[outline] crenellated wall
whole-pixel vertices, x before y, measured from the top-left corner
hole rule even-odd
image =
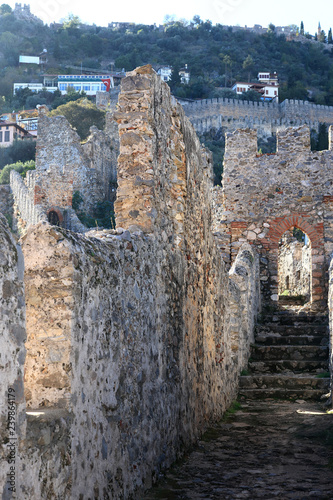
[[[27,185],[17,171],[12,170],[10,173],[10,185],[14,200],[14,219],[16,223],[14,227],[16,229],[25,230],[27,226],[35,224],[42,220],[47,220],[47,216],[41,205],[34,203],[30,187],[30,171],[27,172]]]
[[[308,127],[304,126],[279,131],[277,138],[277,153],[268,155],[257,155],[257,140],[255,131],[247,129],[227,134],[224,167],[223,189],[218,187],[214,189],[215,209],[213,229],[220,243],[225,261],[230,267],[243,243],[247,241],[256,247],[261,256],[261,275],[262,291],[265,302],[278,299],[278,284],[277,271],[279,238],[292,227],[297,227],[307,234],[311,242],[312,254],[312,300],[319,307],[326,307],[327,290],[325,277],[333,248],[333,197],[331,177],[333,154],[331,150],[316,152],[310,152],[310,136]]]
[[[307,101],[291,100],[287,99],[280,104],[273,102],[251,102],[234,99],[220,98],[201,100],[189,103],[184,103],[183,107],[186,114],[190,119],[197,133],[201,134],[208,131],[213,128],[218,129],[224,128],[229,131],[233,131],[240,128],[249,128],[257,130],[259,137],[268,137],[277,132],[277,129],[282,129],[294,126],[308,125],[310,129],[318,130],[319,123],[333,124],[333,107],[313,104]]]

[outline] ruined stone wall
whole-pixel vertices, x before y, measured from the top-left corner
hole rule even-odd
[[[29,184],[32,172],[27,171],[27,177],[28,187],[18,172],[12,170],[10,173],[10,186],[14,200],[14,206],[13,210],[14,214],[14,229],[19,229],[19,231],[24,231],[27,226],[35,224],[42,220],[46,220],[47,218],[46,214],[42,206],[35,204],[32,195],[31,190],[29,190]]]
[[[331,377],[331,392],[333,389],[333,351],[332,347],[333,345],[333,260],[331,259],[329,267],[328,278],[328,304],[329,320],[330,352],[330,356],[329,365]],[[332,404],[332,398],[331,401]]]
[[[42,105],[39,109],[39,126],[36,150],[36,170],[28,172],[25,183],[18,180],[18,176],[12,176],[12,188],[20,225],[25,226],[36,223],[40,218],[40,211],[46,216],[51,210],[56,212],[62,225],[66,224],[66,211],[71,211],[74,192],[78,191],[82,199],[82,207],[86,213],[92,212],[98,202],[106,200],[113,201],[117,175],[116,168],[117,135],[114,147],[111,126],[106,133],[94,127],[91,128],[91,134],[83,145],[78,136],[64,116],[48,117],[46,108]],[[67,213],[69,223],[68,228],[78,228],[79,224]]]
[[[309,131],[308,127],[298,127],[279,132],[277,154],[258,156],[256,134],[253,130],[243,130],[227,135],[224,169],[223,189],[215,189],[215,199],[216,213],[213,230],[219,237],[225,260],[230,266],[244,241],[248,241],[256,247],[261,255],[261,277],[264,300],[277,300],[277,278],[278,244],[280,237],[293,226],[299,227],[310,238],[312,249],[312,299],[318,303],[326,304],[325,275],[333,246],[332,204],[333,200],[331,177],[332,151],[311,152]]]
[[[84,237],[42,223],[28,230],[23,247],[30,270],[26,277],[27,305],[32,316],[27,345],[35,359],[35,364],[26,363],[27,391],[36,385],[35,404],[51,403],[45,410],[43,429],[47,429],[46,418],[58,405],[51,386],[54,380],[59,382],[54,369],[63,370],[57,355],[57,343],[71,327],[70,345],[61,344],[61,352],[70,359],[67,371],[68,409],[73,418],[67,419],[70,456],[58,470],[56,477],[47,467],[48,454],[43,460],[43,446],[52,447],[55,426],[50,419],[50,438],[47,445],[33,445],[35,469],[30,466],[22,498],[34,498],[43,490],[44,497],[61,482],[61,498],[138,498],[157,476],[161,468],[168,466],[195,440],[212,420],[219,419],[236,395],[240,370],[246,365],[253,334],[253,326],[259,306],[258,287],[258,260],[250,245],[244,245],[229,279],[211,229],[211,175],[210,157],[203,151],[191,125],[176,102],[171,99],[169,89],[148,66],[134,71],[123,80],[118,119],[120,132],[119,185],[117,208],[118,229],[100,232],[93,231]],[[49,343],[39,356],[35,341],[38,316],[45,331],[39,333]],[[34,272],[36,256],[40,254],[44,271]],[[59,318],[52,316],[52,298],[58,304]],[[38,417],[30,416],[28,432],[37,424]],[[54,370],[54,377],[44,376],[44,369]],[[43,393],[43,401],[38,401],[38,391]],[[61,446],[54,455],[60,460]],[[68,439],[62,433],[61,445]]]
[[[44,234],[41,245],[39,231],[33,231],[33,243],[26,240],[27,236],[23,236],[23,243],[25,267],[26,325],[27,333],[25,369],[25,391],[27,407],[35,409],[42,407],[67,407],[70,393],[70,361],[71,327],[73,305],[73,267],[70,261],[70,255],[61,235],[51,229],[48,240]]]
[[[11,190],[10,185],[0,185],[0,212],[6,216],[11,217],[13,213],[13,198]]]
[[[184,109],[187,115],[190,119],[196,131],[200,134],[208,131],[213,128],[218,129],[224,128],[229,131],[233,131],[239,128],[249,128],[257,130],[260,137],[269,137],[279,129],[283,129],[292,126],[298,126],[306,124],[312,129],[318,130],[319,123],[333,124],[333,107],[313,104],[307,101],[290,100],[286,100],[281,103],[255,102],[243,101],[235,99],[218,98],[214,99],[199,100],[188,104],[184,104]]]
[[[256,289],[256,258],[251,248],[243,248],[229,285],[218,257],[206,263],[198,278],[198,270],[180,252],[172,251],[150,236],[123,231],[93,232],[89,238],[66,234],[62,230],[39,224],[29,230],[23,245],[27,263],[26,292],[28,330],[25,392],[30,410],[27,426],[27,446],[23,459],[27,466],[21,486],[22,498],[44,497],[49,492],[61,491],[64,498],[78,498],[84,495],[117,499],[130,497],[149,487],[161,468],[168,466],[201,433],[211,420],[219,418],[236,395],[238,374],[247,362],[250,344],[253,340],[253,326],[258,308]],[[70,394],[68,415],[63,407],[62,381]],[[31,259],[41,254],[41,263],[47,265],[44,273]],[[72,327],[70,346],[63,338],[69,323]],[[56,319],[51,298],[56,301],[58,314]],[[54,457],[57,464],[57,475],[50,464]],[[49,317],[49,321],[43,321],[42,314]],[[71,361],[64,369],[68,355]],[[38,347],[37,336],[42,341]]]
[[[25,421],[24,407],[25,408],[23,388],[23,366],[25,354],[24,342],[26,337],[25,328],[25,317],[23,275],[23,262],[22,253],[19,246],[17,246],[12,237],[5,218],[0,214],[0,312],[1,316],[0,331],[0,375],[1,381],[0,386],[1,390],[0,407],[0,490],[3,498],[15,498],[18,487],[19,476],[23,473],[20,462],[19,445],[23,440]]]
[[[91,133],[87,141],[82,145],[82,149],[89,159],[90,163],[90,179],[93,172],[95,175],[95,180],[92,184],[92,189],[90,194],[93,204],[105,199],[110,200],[113,196],[112,188],[113,188],[117,178],[117,157],[116,159],[113,152],[114,144],[110,137],[104,132],[98,129],[95,126],[90,128]]]

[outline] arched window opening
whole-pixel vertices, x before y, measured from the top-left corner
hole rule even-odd
[[[312,270],[311,243],[307,235],[298,228],[294,227],[284,233],[279,242],[278,273],[278,286],[279,300],[288,303],[299,303],[303,304],[311,299],[311,282]]]
[[[59,226],[60,224],[59,216],[58,215],[56,211],[52,210],[48,213],[48,220],[51,225]]]

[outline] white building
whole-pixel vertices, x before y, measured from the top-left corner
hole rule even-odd
[[[167,82],[171,80],[172,70],[172,68],[168,66],[165,66],[158,69],[157,74],[160,76],[161,80]]]
[[[62,94],[67,94],[69,88],[73,88],[74,90],[79,92],[84,91],[87,95],[94,96],[98,92],[102,91],[107,92],[112,88],[114,88],[114,81],[112,75],[45,75],[43,83],[14,83],[13,89],[14,95],[18,89],[27,88],[34,92],[39,92],[45,89],[50,92],[55,92],[58,88]]]
[[[172,72],[172,68],[169,66],[165,66],[163,67],[162,67],[157,70],[157,74],[161,77],[162,81],[168,82],[171,80]],[[178,75],[179,73],[181,83],[184,84],[188,84],[190,80],[190,72],[189,72],[187,64],[185,64],[185,67],[180,69]]]
[[[279,98],[278,92],[279,88],[278,76],[276,72],[272,73],[266,72],[258,72],[258,82],[237,82],[233,85],[232,89],[236,94],[240,95],[250,90],[253,90],[257,92],[261,95],[261,100],[266,101],[274,101],[278,102]]]
[[[58,88],[62,94],[66,94],[69,88],[72,88],[76,91],[80,92],[82,91],[86,93],[86,95],[96,95],[97,92],[104,91],[108,92],[110,88],[114,88],[114,83],[112,75],[58,75]]]
[[[179,75],[181,80],[181,83],[186,84],[188,84],[190,80],[190,73],[188,69],[188,65],[186,64],[185,63],[185,67],[180,69],[179,71]]]

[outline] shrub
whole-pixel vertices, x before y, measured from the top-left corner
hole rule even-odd
[[[28,170],[34,170],[35,168],[35,162],[33,160],[23,163],[21,161],[11,164],[6,165],[1,171],[0,174],[0,184],[9,184],[10,182],[10,174],[11,170],[14,170],[21,174],[22,177],[25,177]]]

